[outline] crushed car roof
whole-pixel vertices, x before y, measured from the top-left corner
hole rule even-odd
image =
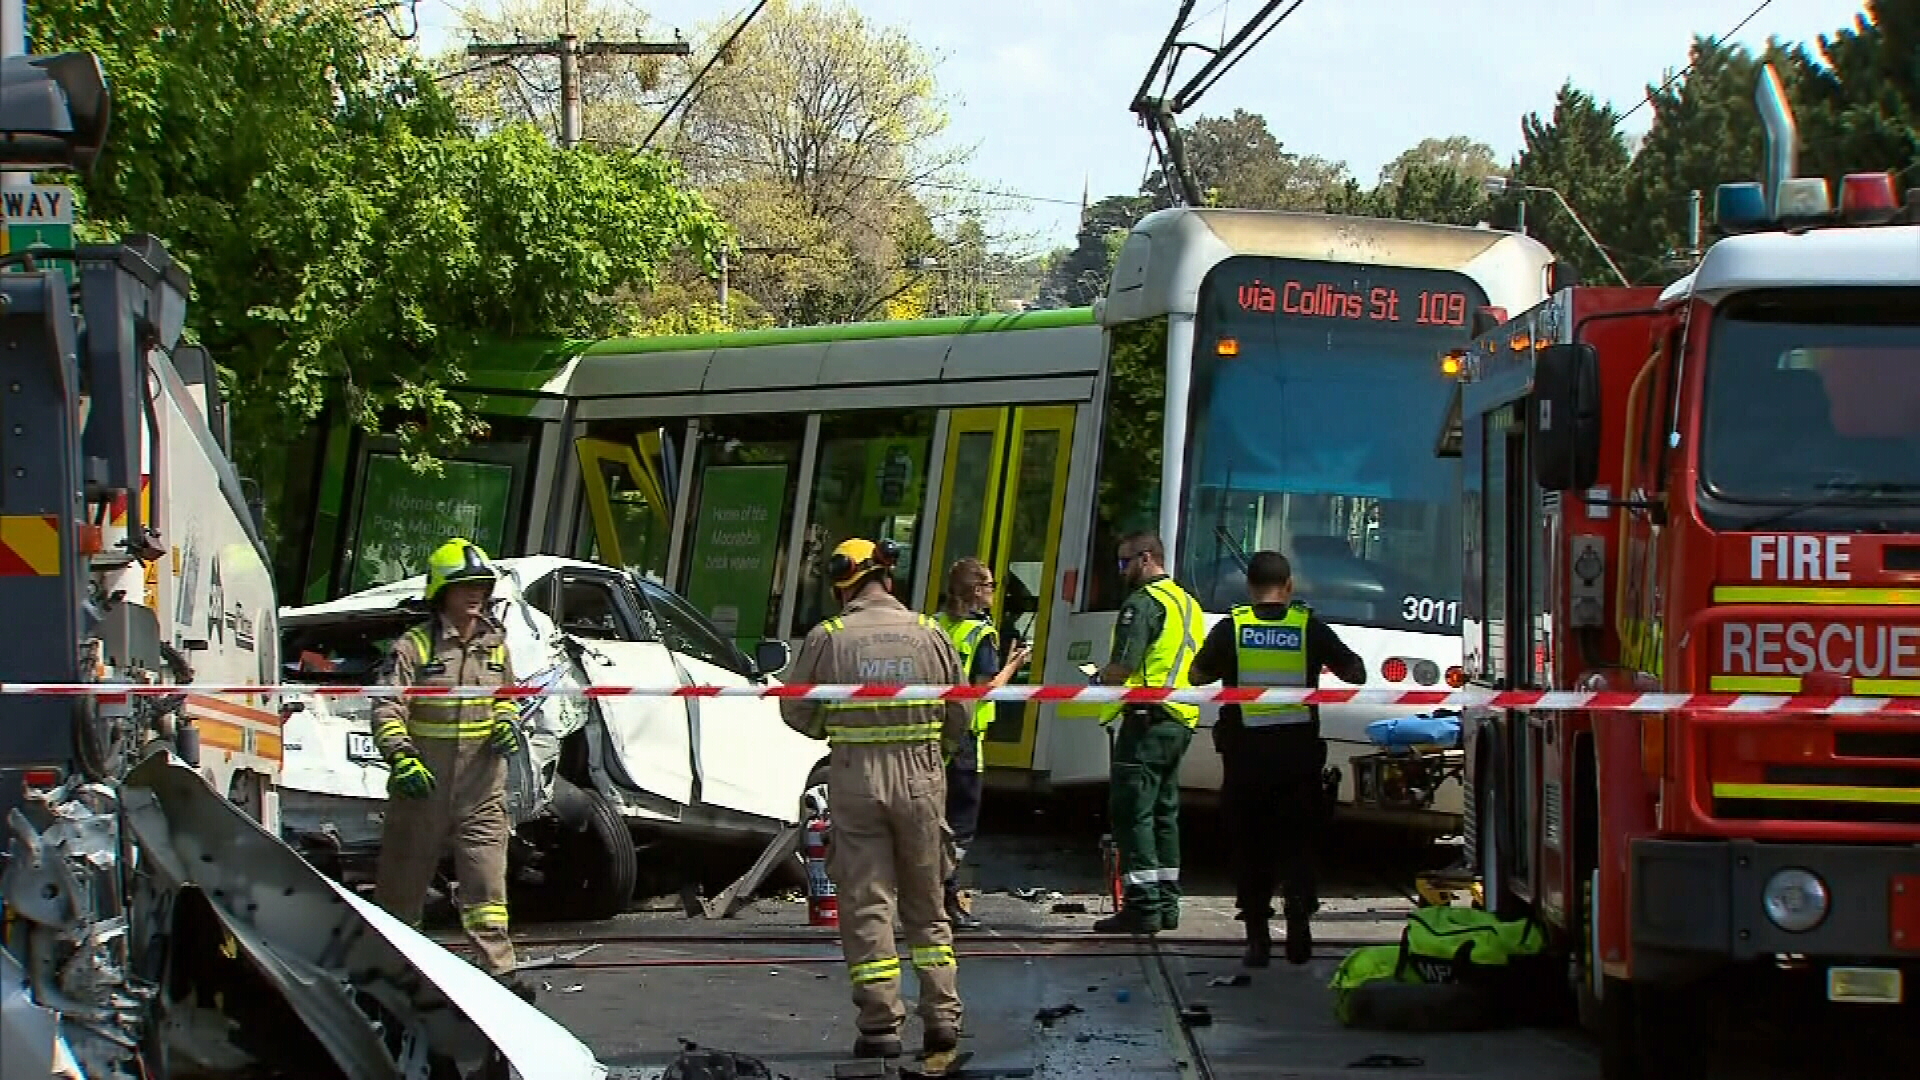
[[[326,602],[299,607],[283,607],[280,612],[281,619],[307,619],[319,616],[359,614],[389,610],[419,597],[424,587],[425,574],[382,585]],[[523,587],[557,569],[574,568],[606,572],[613,569],[603,564],[551,555],[535,555],[496,559],[494,564],[513,577]]]

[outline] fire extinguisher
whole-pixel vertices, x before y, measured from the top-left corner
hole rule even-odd
[[[826,857],[829,839],[830,821],[825,817],[815,817],[808,821],[804,834],[804,853],[807,875],[809,924],[819,926],[838,926],[837,896],[834,885],[827,872]]]

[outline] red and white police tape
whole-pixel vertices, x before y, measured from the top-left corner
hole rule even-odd
[[[1201,705],[1255,704],[1358,705],[1439,708],[1492,708],[1543,711],[1574,710],[1618,712],[1771,712],[1845,714],[1920,713],[1920,697],[1802,694],[1539,691],[1254,688],[1204,687],[1175,689],[1101,686],[984,686],[861,684],[788,684],[729,686],[591,686],[425,687],[313,685],[243,685],[68,683],[0,683],[0,696],[92,696],[106,698],[184,694],[216,696],[263,695],[309,697],[441,698],[450,697],[546,698],[715,697],[797,699],[812,701],[1027,701],[1094,705],[1178,703]]]

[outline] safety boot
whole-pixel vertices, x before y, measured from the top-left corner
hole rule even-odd
[[[1114,915],[1098,920],[1093,924],[1092,931],[1097,934],[1118,934],[1151,935],[1158,933],[1162,928],[1160,915],[1141,907],[1129,905]]]
[[[947,893],[945,905],[950,924],[955,931],[977,931],[983,927],[983,923],[971,913],[961,894],[955,890]]]
[[[526,979],[514,973],[506,973],[494,976],[498,981],[511,992],[529,1004],[535,1004],[536,990],[532,983]]]
[[[857,1039],[853,1051],[855,1058],[897,1058],[904,1054],[904,1045],[897,1032],[871,1033],[861,1032]]]
[[[1271,953],[1271,938],[1267,915],[1256,916],[1250,915],[1246,917],[1246,949],[1243,959],[1243,966],[1250,968],[1264,968],[1269,966]]]
[[[1311,908],[1301,909],[1290,908],[1287,913],[1287,929],[1285,945],[1286,958],[1291,965],[1304,965],[1310,961],[1312,953]]]

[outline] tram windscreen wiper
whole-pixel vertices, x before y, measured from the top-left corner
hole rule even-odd
[[[1872,504],[1891,498],[1920,494],[1920,483],[1870,482],[1834,479],[1821,483],[1822,493],[1812,498],[1783,507],[1776,511],[1741,525],[1742,531],[1752,531],[1780,521],[1808,510],[1836,506]]]

